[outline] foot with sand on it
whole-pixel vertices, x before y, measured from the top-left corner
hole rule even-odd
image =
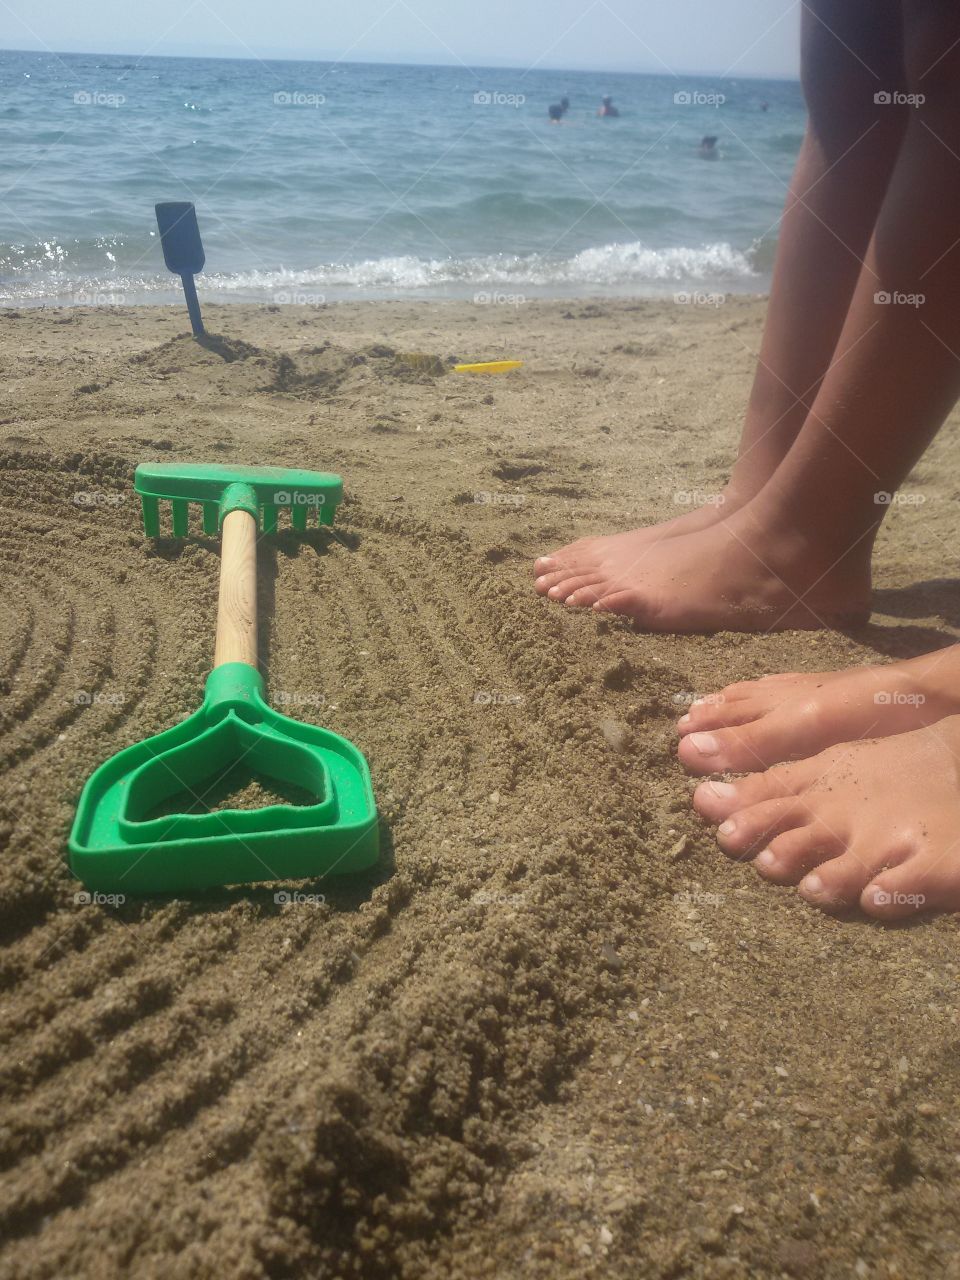
[[[708,821],[717,824],[719,846],[732,858],[751,861],[759,874],[774,883],[797,886],[803,899],[829,912],[855,908],[882,919],[901,919],[923,912],[960,910],[960,777],[960,716],[950,716],[931,726],[879,740],[871,739],[839,745],[801,761],[746,775],[734,782],[711,780],[700,783],[694,798],[695,809]]]

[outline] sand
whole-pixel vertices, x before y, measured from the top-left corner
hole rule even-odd
[[[878,551],[876,616],[858,635],[659,637],[541,600],[531,591],[530,558],[574,536],[665,517],[722,484],[748,389],[764,303],[732,299],[718,308],[655,303],[361,304],[322,308],[206,307],[210,349],[190,341],[180,309],[0,312],[3,782],[0,797],[3,1023],[0,1227],[2,1277],[631,1277],[959,1275],[957,925],[951,918],[900,928],[826,918],[722,857],[689,808],[690,785],[673,757],[672,723],[691,695],[770,670],[822,668],[923,651],[957,636],[957,420],[950,422],[891,515]],[[144,541],[130,483],[140,459],[297,464],[342,472],[349,490],[335,534],[282,535],[260,549],[261,643],[270,694],[286,711],[345,733],[368,755],[385,824],[384,862],[373,875],[296,886],[326,900],[277,905],[272,886],[216,892],[192,901],[79,902],[61,854],[80,785],[99,760],[196,708],[211,658],[218,557],[214,539]],[[523,372],[474,380],[398,363],[394,352],[465,358],[525,357]]]

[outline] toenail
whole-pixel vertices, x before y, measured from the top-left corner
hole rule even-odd
[[[542,571],[546,571],[553,567],[554,563],[553,559],[549,557],[542,557],[537,562],[538,568]]]
[[[815,873],[804,878],[799,887],[799,891],[805,896],[817,897],[822,895],[824,891],[824,885],[820,876]]]
[[[720,781],[711,780],[703,784],[705,788],[709,789],[715,797],[725,799],[732,798],[736,792],[736,788],[734,784]]]
[[[679,719],[678,724],[680,726],[684,726],[690,723],[692,718],[689,714],[685,714]]]
[[[737,824],[733,818],[724,821],[718,828],[718,834],[725,836],[732,834],[736,829]]]
[[[776,857],[771,850],[765,849],[758,854],[755,859],[755,864],[760,867],[769,868],[773,866],[777,861]]]
[[[714,735],[705,733],[694,733],[689,736],[689,740],[700,754],[707,755],[715,755],[719,753],[720,749],[720,743]]]

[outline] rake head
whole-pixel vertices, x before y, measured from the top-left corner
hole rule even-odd
[[[235,466],[212,464],[151,464],[136,467],[134,486],[141,498],[145,533],[149,538],[161,535],[159,501],[168,499],[172,506],[172,533],[174,537],[187,536],[190,503],[201,504],[204,534],[216,535],[226,515],[232,510],[244,510],[250,513],[264,532],[276,532],[280,510],[289,509],[291,525],[295,530],[305,530],[313,512],[319,525],[333,525],[336,509],[343,497],[342,480],[334,474],[287,468]]]

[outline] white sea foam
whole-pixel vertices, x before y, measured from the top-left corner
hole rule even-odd
[[[427,260],[411,256],[394,256],[349,263],[323,264],[311,269],[292,271],[258,271],[205,277],[203,283],[208,291],[249,293],[289,290],[336,290],[418,292],[441,289],[447,292],[465,292],[466,288],[499,285],[525,286],[559,292],[565,285],[578,293],[591,286],[627,288],[659,283],[718,282],[756,286],[759,276],[748,255],[723,242],[696,247],[653,248],[637,242],[589,248],[567,258],[537,254],[524,256],[502,255]]]
[[[515,294],[557,296],[602,293],[643,295],[667,292],[676,286],[721,285],[727,290],[760,291],[766,287],[766,274],[755,265],[753,251],[741,252],[725,242],[657,249],[638,241],[585,249],[572,256],[538,254],[429,259],[412,256],[389,256],[352,262],[324,263],[307,269],[244,270],[236,272],[205,272],[196,279],[201,296],[226,300],[310,304],[354,298],[432,296],[468,298],[485,289],[509,288]],[[174,300],[178,284],[169,274],[129,277],[121,271],[73,276],[58,262],[53,271],[40,271],[0,284],[0,301],[25,305],[48,302],[83,305],[120,305]]]

